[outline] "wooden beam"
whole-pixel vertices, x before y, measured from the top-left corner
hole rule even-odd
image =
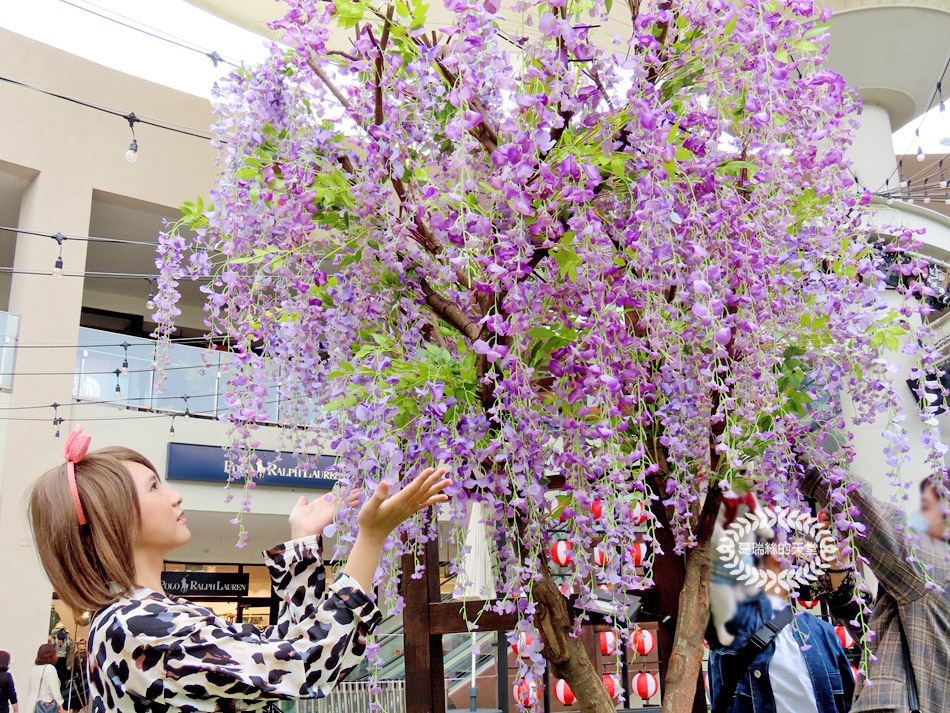
[[[431,633],[430,606],[440,599],[438,546],[436,540],[424,544],[424,573],[421,579],[412,579],[415,565],[411,554],[404,555],[402,584],[405,607],[403,612],[406,686],[406,713],[446,713],[444,665],[441,635]]]
[[[432,603],[429,608],[430,626],[430,634],[435,635],[441,635],[453,633],[463,633],[469,631],[467,621],[477,622],[477,631],[508,631],[514,629],[518,621],[514,614],[499,614],[486,608],[494,602],[487,600],[476,600],[474,601],[452,601]]]

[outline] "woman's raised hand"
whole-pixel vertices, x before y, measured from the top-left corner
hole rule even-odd
[[[416,513],[439,502],[448,501],[448,496],[442,492],[453,482],[445,476],[449,470],[443,467],[438,469],[430,468],[425,469],[407,486],[389,498],[389,485],[383,481],[377,486],[372,496],[363,504],[358,516],[358,522],[361,533],[378,538],[385,539],[401,523]]]
[[[337,512],[344,506],[356,506],[359,502],[358,493],[354,493],[342,501],[330,492],[309,502],[305,496],[301,496],[288,517],[291,530],[291,540],[313,535],[322,535],[323,531],[333,520]]]

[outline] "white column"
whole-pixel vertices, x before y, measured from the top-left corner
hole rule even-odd
[[[890,179],[890,188],[897,188],[898,177],[895,172],[896,160],[893,147],[891,122],[888,112],[882,107],[865,102],[859,119],[860,126],[855,133],[852,144],[847,153],[848,157],[853,161],[852,170],[862,185],[872,191],[883,190],[886,180]]]
[[[30,671],[38,647],[47,640],[52,588],[39,562],[31,537],[26,511],[30,485],[39,475],[62,462],[62,450],[67,430],[59,440],[55,439],[52,408],[11,412],[50,419],[49,428],[39,429],[34,421],[9,421],[0,482],[0,571],[5,579],[0,589],[0,611],[6,612],[1,643],[12,655],[11,671],[18,688],[26,695]],[[52,239],[24,234],[17,235],[14,267],[18,270],[43,271],[43,275],[15,274],[12,279],[9,309],[20,316],[19,344],[77,344],[84,278],[50,275],[60,247]],[[75,178],[72,172],[62,170],[57,173],[41,172],[22,193],[18,228],[88,236],[93,191],[86,178]],[[68,417],[76,354],[75,347],[59,349],[22,349],[17,352],[11,403],[12,407],[66,402],[59,415]],[[86,242],[68,241],[63,246],[64,273],[85,271]],[[31,372],[52,373],[48,376],[30,376]]]

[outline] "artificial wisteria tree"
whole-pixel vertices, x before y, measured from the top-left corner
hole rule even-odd
[[[416,0],[293,0],[269,60],[231,75],[216,96],[219,175],[208,206],[187,205],[182,223],[162,238],[160,317],[166,334],[173,330],[179,279],[206,276],[208,327],[238,354],[228,384],[233,474],[254,481],[256,430],[277,393],[289,446],[303,458],[332,444],[343,488],[368,488],[383,477],[398,484],[425,465],[448,464],[458,484],[447,514],[461,532],[469,498],[483,503],[503,608],[516,611],[541,640],[523,661],[527,678],[541,674],[544,659],[570,684],[584,712],[615,708],[574,632],[579,625],[557,585],[547,555],[556,528],[568,530],[576,559],[569,583],[582,602],[606,586],[619,601],[652,585],[649,569],[631,566],[630,544],[665,527],[686,568],[675,641],[664,683],[664,711],[692,709],[707,617],[712,528],[724,485],[750,477],[767,503],[797,505],[799,463],[827,458],[814,444],[839,423],[839,400],[853,399],[863,419],[895,407],[884,358],[904,331],[882,300],[881,256],[862,224],[864,197],[855,191],[844,154],[858,110],[840,77],[822,68],[829,16],[808,0],[627,0],[540,0],[501,6],[497,0],[447,0],[437,13]],[[395,571],[404,550],[436,536],[436,522],[417,520],[390,543],[385,562]],[[343,512],[337,525],[339,548],[352,542],[354,514]],[[568,516],[565,524],[549,513],[554,490]],[[847,537],[855,513],[844,513],[837,527]],[[635,514],[654,511],[645,536]],[[381,577],[386,594],[396,597],[394,578]],[[888,457],[900,464],[900,439]],[[612,557],[594,559],[595,543]]]

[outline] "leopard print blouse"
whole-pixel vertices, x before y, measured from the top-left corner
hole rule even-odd
[[[358,664],[366,652],[366,640],[382,619],[378,608],[353,578],[341,573],[334,581],[325,597],[326,579],[319,537],[309,537],[290,541],[264,553],[277,595],[283,599],[277,624],[262,630],[247,624],[233,624],[215,615],[210,609],[142,588],[97,613],[91,625],[89,635],[89,676],[91,713],[110,711],[145,712],[262,710],[280,698],[323,697]]]

